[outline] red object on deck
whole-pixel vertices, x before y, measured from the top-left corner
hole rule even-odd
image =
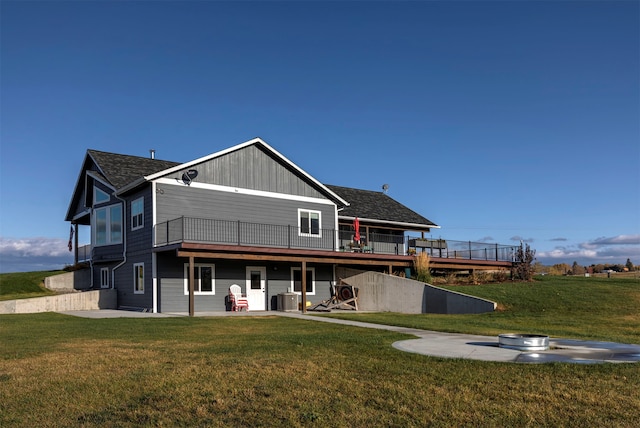
[[[353,226],[355,230],[354,240],[357,242],[360,242],[361,236],[360,238],[360,233],[359,229],[360,225],[359,223],[359,219],[357,217],[354,219]]]

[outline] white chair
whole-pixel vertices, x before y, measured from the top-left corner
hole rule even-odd
[[[231,311],[241,311],[243,307],[249,312],[249,307],[247,297],[241,293],[241,288],[238,284],[234,284],[229,287],[229,297],[231,304]]]

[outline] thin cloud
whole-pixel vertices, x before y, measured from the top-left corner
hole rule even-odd
[[[631,245],[640,245],[640,235],[620,235],[612,237],[601,237],[589,242],[581,244],[584,248],[593,248],[603,246]]]
[[[557,238],[553,238],[548,241],[555,242],[563,242],[569,240],[566,238],[559,237]]]
[[[62,269],[65,265],[69,265],[73,263],[73,253],[68,251],[68,241],[58,238],[25,238],[21,239],[0,237],[0,273],[37,271]]]
[[[525,238],[517,235],[510,238],[511,241],[520,242],[530,243],[534,242],[534,238]]]
[[[603,237],[599,238],[572,246],[559,246],[549,251],[537,252],[537,258],[542,264],[570,263],[576,261],[583,265],[587,265],[601,263],[609,263],[624,264],[628,258],[635,264],[640,264],[640,235],[620,235],[612,237]]]
[[[486,236],[484,237],[479,239],[477,242],[493,242],[496,240],[492,237],[490,236]]]
[[[12,238],[4,238],[0,237],[0,256],[35,257],[41,257],[45,256],[52,257],[57,257],[69,254],[68,247],[68,241],[58,238],[46,238],[42,237],[18,239]]]

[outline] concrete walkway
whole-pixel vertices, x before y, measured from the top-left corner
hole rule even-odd
[[[610,362],[640,362],[640,345],[624,344],[609,342],[581,341],[566,339],[549,339],[550,349],[545,351],[526,352],[498,347],[498,337],[488,336],[447,333],[331,318],[294,312],[267,311],[263,312],[200,312],[195,315],[201,317],[228,316],[278,316],[345,325],[391,331],[417,336],[417,338],[399,341],[392,344],[398,350],[436,357],[469,359],[485,361],[531,363],[562,362],[588,364]],[[189,316],[185,313],[148,313],[113,310],[99,310],[95,311],[69,311],[60,313],[89,318],[114,318],[119,317],[142,318],[160,318]]]

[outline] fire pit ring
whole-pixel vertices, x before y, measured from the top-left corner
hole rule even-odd
[[[499,340],[499,347],[524,351],[541,351],[549,349],[549,337],[545,335],[533,334],[523,334],[510,333],[506,334],[501,334],[498,336]]]

